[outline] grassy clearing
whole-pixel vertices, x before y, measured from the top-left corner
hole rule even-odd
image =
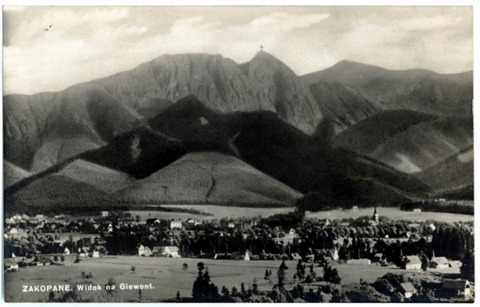
[[[383,207],[381,208],[377,208],[379,215],[395,220],[404,220],[420,222],[423,221],[431,220],[447,222],[474,221],[474,215],[457,214],[436,212],[420,212],[404,211],[394,208]],[[359,208],[355,210],[351,209],[345,210],[334,210],[319,212],[313,212],[307,215],[306,217],[324,219],[332,219],[357,218],[363,216],[373,215],[374,208]]]
[[[111,276],[117,283],[142,284],[152,283],[155,289],[142,291],[142,301],[158,301],[175,297],[177,290],[184,296],[190,296],[193,283],[197,275],[196,264],[202,260],[208,268],[212,281],[220,288],[224,285],[231,289],[234,285],[238,290],[243,281],[247,290],[256,277],[260,290],[270,290],[276,281],[275,273],[282,261],[244,261],[201,259],[144,257],[134,256],[109,256],[101,258],[83,258],[79,264],[73,264],[74,256],[68,256],[65,262],[65,266],[57,266],[21,268],[19,272],[5,274],[5,292],[7,301],[42,301],[47,299],[49,293],[22,293],[22,285],[50,284],[51,285],[82,281],[81,272],[92,272],[93,277],[90,281],[94,284],[104,285]],[[372,282],[389,272],[396,273],[407,272],[397,268],[372,265],[368,266],[336,264],[343,284],[358,283],[360,278],[367,282]],[[138,290],[125,290],[117,292],[116,296],[122,301],[132,301],[138,299]],[[292,281],[295,271],[296,261],[287,261],[287,284]],[[273,271],[272,283],[262,278],[266,269]],[[323,268],[315,267],[316,276],[323,276]],[[188,264],[188,270],[182,270],[183,262]],[[458,267],[452,270],[444,273],[458,273]],[[132,265],[136,267],[135,274],[130,271]],[[431,274],[421,272],[417,274]]]

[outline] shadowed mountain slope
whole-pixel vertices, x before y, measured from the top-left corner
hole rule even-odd
[[[473,161],[473,146],[471,146],[455,154],[427,169],[415,175],[415,177],[436,190],[450,190],[473,185],[474,170]]]

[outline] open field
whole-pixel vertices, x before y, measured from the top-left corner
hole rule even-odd
[[[402,211],[396,208],[386,207],[377,208],[379,215],[396,220],[404,220],[420,222],[423,221],[431,220],[447,222],[459,222],[474,221],[474,216],[472,215],[457,214],[438,212],[422,212]],[[356,218],[363,216],[370,216],[373,214],[374,208],[357,208],[359,209],[339,210],[334,210],[317,212],[313,212],[307,215],[306,217],[322,219],[333,219]]]
[[[184,219],[193,218],[207,220],[212,219],[231,218],[235,219],[236,218],[245,217],[250,218],[259,216],[261,217],[265,217],[280,213],[287,213],[293,211],[294,207],[270,208],[257,208],[237,207],[210,205],[191,205],[187,204],[183,205],[175,204],[170,205],[161,205],[162,207],[192,209],[207,213],[213,214],[213,216],[200,215],[196,214],[176,212],[146,211],[134,211],[136,210],[129,211],[133,216],[140,215],[142,221],[148,218],[179,219]]]
[[[210,216],[188,213],[176,212],[146,211],[137,211],[135,210],[129,211],[133,216],[140,215],[142,221],[151,218],[176,219],[184,219],[192,218],[208,220],[212,219],[248,217],[246,218],[259,217],[267,217],[275,214],[292,212],[294,207],[276,208],[256,208],[236,207],[212,205],[168,204],[170,205],[161,205],[162,207],[191,209],[206,213],[210,213],[214,216]],[[400,220],[416,221],[417,222],[431,220],[447,222],[459,222],[474,221],[474,215],[457,214],[438,212],[421,212],[403,211],[396,208],[388,207],[382,207],[378,208],[379,216],[384,216],[391,219]],[[359,209],[319,211],[307,214],[308,218],[331,219],[357,218],[361,216],[369,216],[373,214],[374,208],[357,208]]]
[[[168,298],[174,298],[178,289],[182,296],[190,296],[193,283],[197,275],[197,263],[202,260],[207,266],[212,282],[220,288],[224,285],[230,289],[234,286],[240,290],[240,285],[243,281],[247,289],[256,277],[260,290],[270,290],[276,281],[276,271],[282,261],[243,261],[181,258],[167,258],[128,256],[108,256],[101,258],[83,258],[79,264],[73,264],[74,255],[67,257],[64,266],[56,266],[21,268],[17,273],[9,273],[5,275],[5,292],[7,301],[43,301],[47,299],[49,293],[22,293],[22,285],[56,285],[70,283],[81,282],[81,272],[92,272],[94,278],[88,280],[95,284],[104,285],[111,276],[115,279],[118,287],[121,283],[138,284],[147,284],[152,283],[155,289],[142,290],[142,301],[157,301]],[[358,283],[361,278],[369,283],[389,272],[400,273],[407,271],[396,268],[375,265],[365,266],[357,265],[335,264],[343,284]],[[138,299],[138,290],[125,290],[117,292],[116,297],[121,301],[130,301]],[[287,261],[287,283],[292,280],[295,271],[296,261]],[[263,279],[265,268],[273,271],[272,284]],[[323,268],[315,267],[316,276],[323,276]],[[458,268],[453,268],[445,271],[445,273],[458,273]],[[188,270],[181,269],[183,262],[188,264]],[[132,265],[136,267],[135,274],[130,271]],[[98,297],[100,293],[95,292],[94,296]],[[87,296],[92,293],[81,292]]]

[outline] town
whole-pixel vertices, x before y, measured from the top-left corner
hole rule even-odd
[[[400,273],[430,272],[439,278],[434,281],[421,280],[416,282],[404,280],[382,290],[398,301],[415,301],[422,295],[430,301],[441,301],[445,296],[463,301],[473,299],[473,222],[448,223],[435,221],[415,222],[391,220],[381,215],[381,208],[375,208],[371,216],[333,220],[328,219],[306,218],[299,213],[279,214],[264,218],[249,218],[201,220],[193,218],[165,220],[158,218],[148,218],[144,220],[127,212],[115,211],[102,211],[100,216],[83,218],[60,215],[49,217],[42,215],[31,216],[15,214],[5,219],[5,271],[12,274],[25,268],[65,265],[67,256],[74,264],[90,258],[106,258],[114,256],[145,257],[159,257],[222,261],[227,260],[250,261],[277,261],[298,262],[293,284],[284,283],[297,291],[296,285],[306,283],[310,289],[332,280],[337,284],[344,284],[335,276],[336,266],[365,267],[390,269]],[[366,286],[359,274],[357,284]],[[264,276],[270,280],[272,272],[267,270]],[[324,276],[314,271],[323,268]],[[182,269],[188,269],[188,262],[184,262]],[[242,301],[249,301],[249,296],[244,295]],[[310,267],[310,274],[305,273],[305,267]],[[220,296],[215,296],[215,301],[221,301]]]

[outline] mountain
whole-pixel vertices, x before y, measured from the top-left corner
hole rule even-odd
[[[4,187],[7,187],[27,177],[31,176],[31,173],[7,161],[4,161],[3,167],[4,175]]]
[[[184,203],[207,204],[230,204],[266,205],[270,204],[281,205],[293,205],[295,201],[301,194],[272,178],[264,174],[242,161],[234,157],[214,152],[198,152],[188,154],[149,176],[114,194],[115,200],[130,203]]]
[[[31,95],[8,95],[4,97],[5,159],[33,172],[39,172],[60,161],[86,150],[99,148],[111,141],[113,137],[143,124],[166,109],[182,97],[194,95],[200,98],[209,108],[221,112],[267,110],[275,112],[282,119],[307,133],[312,133],[322,116],[308,88],[300,78],[282,62],[265,52],[260,52],[249,62],[241,65],[219,55],[197,54],[164,55],[138,66],[131,70],[100,79],[72,86],[60,92]]]
[[[319,82],[336,82],[357,88],[361,88],[371,81],[378,78],[391,79],[396,79],[400,81],[428,78],[438,78],[453,81],[462,84],[472,83],[473,71],[454,74],[440,74],[429,70],[421,69],[397,70],[391,70],[372,65],[355,62],[347,60],[343,60],[329,68],[302,76],[302,78],[310,85]]]
[[[365,94],[361,91],[349,86],[346,86],[338,82],[329,83],[320,81],[310,85],[310,90],[321,111],[325,118],[331,121],[333,125],[333,134],[337,134],[358,122],[373,115],[374,114],[384,109],[381,103]]]
[[[467,116],[472,117],[473,83],[473,71],[455,74],[439,74],[432,71],[419,69],[403,70],[389,70],[374,66],[348,61],[342,61],[327,69],[302,76],[303,80],[311,86],[319,82],[338,82],[344,85],[354,87],[381,104],[384,109],[405,109],[439,115]]]
[[[23,204],[33,201],[44,185],[65,179],[66,187],[60,186],[62,192],[55,192],[53,187],[45,187],[47,194],[53,196],[50,206],[58,206],[62,203],[69,204],[84,200],[83,191],[94,188],[92,196],[98,199],[85,199],[85,205],[95,203],[119,205],[132,202],[164,202],[243,203],[257,206],[263,204],[290,204],[303,193],[314,192],[337,196],[346,201],[353,199],[366,204],[382,203],[386,198],[394,200],[428,192],[428,187],[412,177],[403,174],[366,156],[340,148],[336,148],[288,124],[271,111],[235,112],[226,114],[210,109],[194,97],[189,96],[180,100],[149,121],[147,127],[140,127],[114,137],[110,143],[98,149],[89,150],[19,182],[6,189],[8,203]],[[130,176],[137,179],[130,185]],[[115,190],[111,199],[107,194]],[[106,185],[103,191],[99,189],[100,185]],[[77,184],[80,195],[75,194]],[[39,203],[47,202],[48,198],[42,199]]]
[[[5,159],[34,172],[39,172],[57,163],[84,151],[99,148],[112,140],[114,136],[132,129],[132,125],[137,117],[131,110],[119,104],[103,90],[96,88],[92,88],[82,91],[72,88],[59,93],[43,94],[28,96],[14,95],[5,97],[4,107]]]
[[[390,110],[381,112],[356,124],[346,131],[336,136],[335,141],[336,145],[371,157],[406,173],[414,173],[428,168],[473,144],[473,125],[472,118],[450,117],[441,117],[412,111],[398,110]]]
[[[408,110],[387,110],[376,114],[366,119],[361,121],[347,130],[339,134],[335,138],[335,144],[352,150],[361,154],[370,155],[379,147],[397,134],[402,132],[414,125],[424,122],[429,122],[438,118],[437,116]]]
[[[264,173],[303,193],[317,189],[323,184],[330,186],[334,180],[349,177],[367,178],[379,181],[403,190],[413,192],[424,191],[425,186],[412,178],[403,175],[387,166],[365,156],[341,149],[333,148],[314,137],[308,135],[279,119],[275,113],[266,111],[246,112],[235,112],[227,114],[222,114],[209,109],[194,97],[186,97],[149,122],[149,126],[154,130],[184,142],[189,151],[215,151],[236,156]]]
[[[435,190],[447,191],[448,190],[454,190],[473,185],[474,166],[473,165],[473,146],[471,146],[454,154],[446,159],[423,171],[416,174],[414,176]]]

